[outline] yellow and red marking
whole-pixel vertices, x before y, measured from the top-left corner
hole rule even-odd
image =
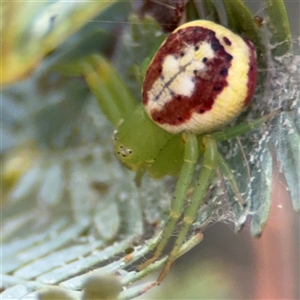
[[[165,41],[155,55],[148,69],[144,80],[142,96],[146,112],[159,126],[171,133],[177,133],[187,131],[199,134],[212,131],[228,123],[241,113],[244,107],[248,104],[252,97],[256,86],[256,74],[257,70],[255,49],[249,41],[242,38],[223,26],[207,21],[202,20],[187,23],[177,28]]]

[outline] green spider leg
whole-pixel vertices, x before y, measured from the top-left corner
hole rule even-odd
[[[202,170],[201,168],[198,180],[191,197],[189,205],[183,215],[183,223],[176,240],[173,248],[169,256],[164,268],[157,281],[158,285],[164,279],[171,265],[178,255],[178,252],[184,241],[193,223],[197,216],[200,207],[205,197],[205,195],[217,168],[221,171],[222,175],[228,180],[232,190],[241,206],[245,206],[245,202],[240,193],[232,171],[222,156],[217,149],[217,142],[231,138],[237,137],[245,133],[253,130],[273,117],[282,110],[277,110],[253,122],[246,122],[234,127],[221,132],[216,132],[210,135],[205,135],[200,138],[201,145],[204,149]],[[198,140],[196,135],[191,133],[184,133],[185,145],[184,162],[177,183],[175,190],[175,196],[171,204],[169,217],[162,233],[161,239],[154,246],[155,251],[152,257],[139,266],[140,271],[158,259],[165,248],[174,230],[176,225],[182,214],[182,210],[185,202],[186,195],[191,183],[199,152]]]
[[[163,270],[158,278],[157,283],[160,284],[165,277],[171,266],[178,254],[177,254],[187,235],[193,223],[197,216],[199,209],[205,198],[205,195],[210,184],[214,174],[217,167],[218,156],[217,145],[216,140],[211,136],[207,135],[203,137],[202,141],[204,148],[204,155],[202,167],[199,176],[197,183],[193,192],[190,200],[190,204],[184,213],[183,217],[182,226],[177,237],[173,248],[171,252],[165,265]]]
[[[184,204],[184,200],[186,196],[188,189],[190,186],[191,182],[198,156],[198,144],[197,139],[195,135],[191,133],[184,133],[185,144],[185,148],[183,164],[177,183],[175,191],[175,196],[172,202],[169,217],[161,238],[157,245],[156,250],[152,258],[148,260],[143,264],[139,266],[140,271],[153,262],[157,260],[166,246],[171,235],[181,215]]]

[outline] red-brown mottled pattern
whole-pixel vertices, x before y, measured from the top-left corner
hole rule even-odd
[[[230,46],[232,44],[230,40],[226,37],[224,37],[223,40],[226,44],[226,45]]]
[[[246,97],[244,106],[247,106],[251,100],[254,93],[256,87],[257,75],[257,66],[256,62],[255,49],[252,43],[246,39],[244,39],[244,40],[249,47],[250,49],[250,67],[248,73],[248,81],[247,85],[248,89],[247,97]]]
[[[144,105],[147,105],[148,101],[147,95],[153,84],[161,74],[163,60],[168,55],[180,56],[184,51],[187,45],[198,46],[200,42],[205,41],[211,44],[212,49],[216,52],[213,59],[204,59],[203,61],[206,65],[205,72],[196,72],[194,78],[196,86],[195,91],[191,97],[187,97],[180,95],[174,95],[173,99],[167,103],[161,111],[153,110],[151,113],[153,120],[162,124],[166,123],[172,125],[179,125],[190,119],[193,112],[197,112],[201,114],[211,109],[215,99],[228,84],[227,79],[228,70],[231,65],[232,56],[225,51],[223,47],[215,36],[215,32],[209,29],[197,26],[192,26],[180,30],[170,35],[166,41],[158,51],[147,72],[144,80],[142,97]]]

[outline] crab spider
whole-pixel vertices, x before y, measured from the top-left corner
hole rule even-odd
[[[217,142],[236,137],[254,129],[275,115],[278,111],[254,121],[226,129],[224,127],[239,115],[251,100],[255,89],[257,68],[255,48],[250,41],[244,39],[222,26],[209,21],[200,20],[187,23],[177,28],[163,43],[152,60],[145,75],[142,93],[143,103],[127,114],[120,125],[116,116],[114,124],[118,124],[114,137],[115,141],[114,145],[117,156],[122,163],[137,174],[137,183],[141,180],[142,175],[147,172],[154,178],[160,178],[166,175],[178,175],[177,182],[169,216],[160,239],[153,247],[154,255],[138,268],[142,269],[158,259],[165,248],[178,222],[182,219],[182,224],[166,264],[157,281],[158,284],[164,279],[171,265],[177,257],[181,247],[195,219],[217,169],[221,171],[222,175],[228,180],[236,198],[242,207],[246,205],[240,193],[234,177],[229,167],[217,148]],[[183,210],[187,193],[191,185],[196,163],[201,154],[203,158],[200,173],[190,198],[190,204]]]

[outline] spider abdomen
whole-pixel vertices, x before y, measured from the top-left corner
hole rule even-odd
[[[159,49],[150,64],[145,77],[143,87],[143,102],[146,112],[154,122],[167,131],[174,134],[185,131],[193,132],[199,134],[213,131],[228,123],[238,116],[251,99],[256,85],[256,54],[253,45],[248,41],[235,34],[228,29],[212,22],[200,20],[187,23],[176,29],[165,41]]]

